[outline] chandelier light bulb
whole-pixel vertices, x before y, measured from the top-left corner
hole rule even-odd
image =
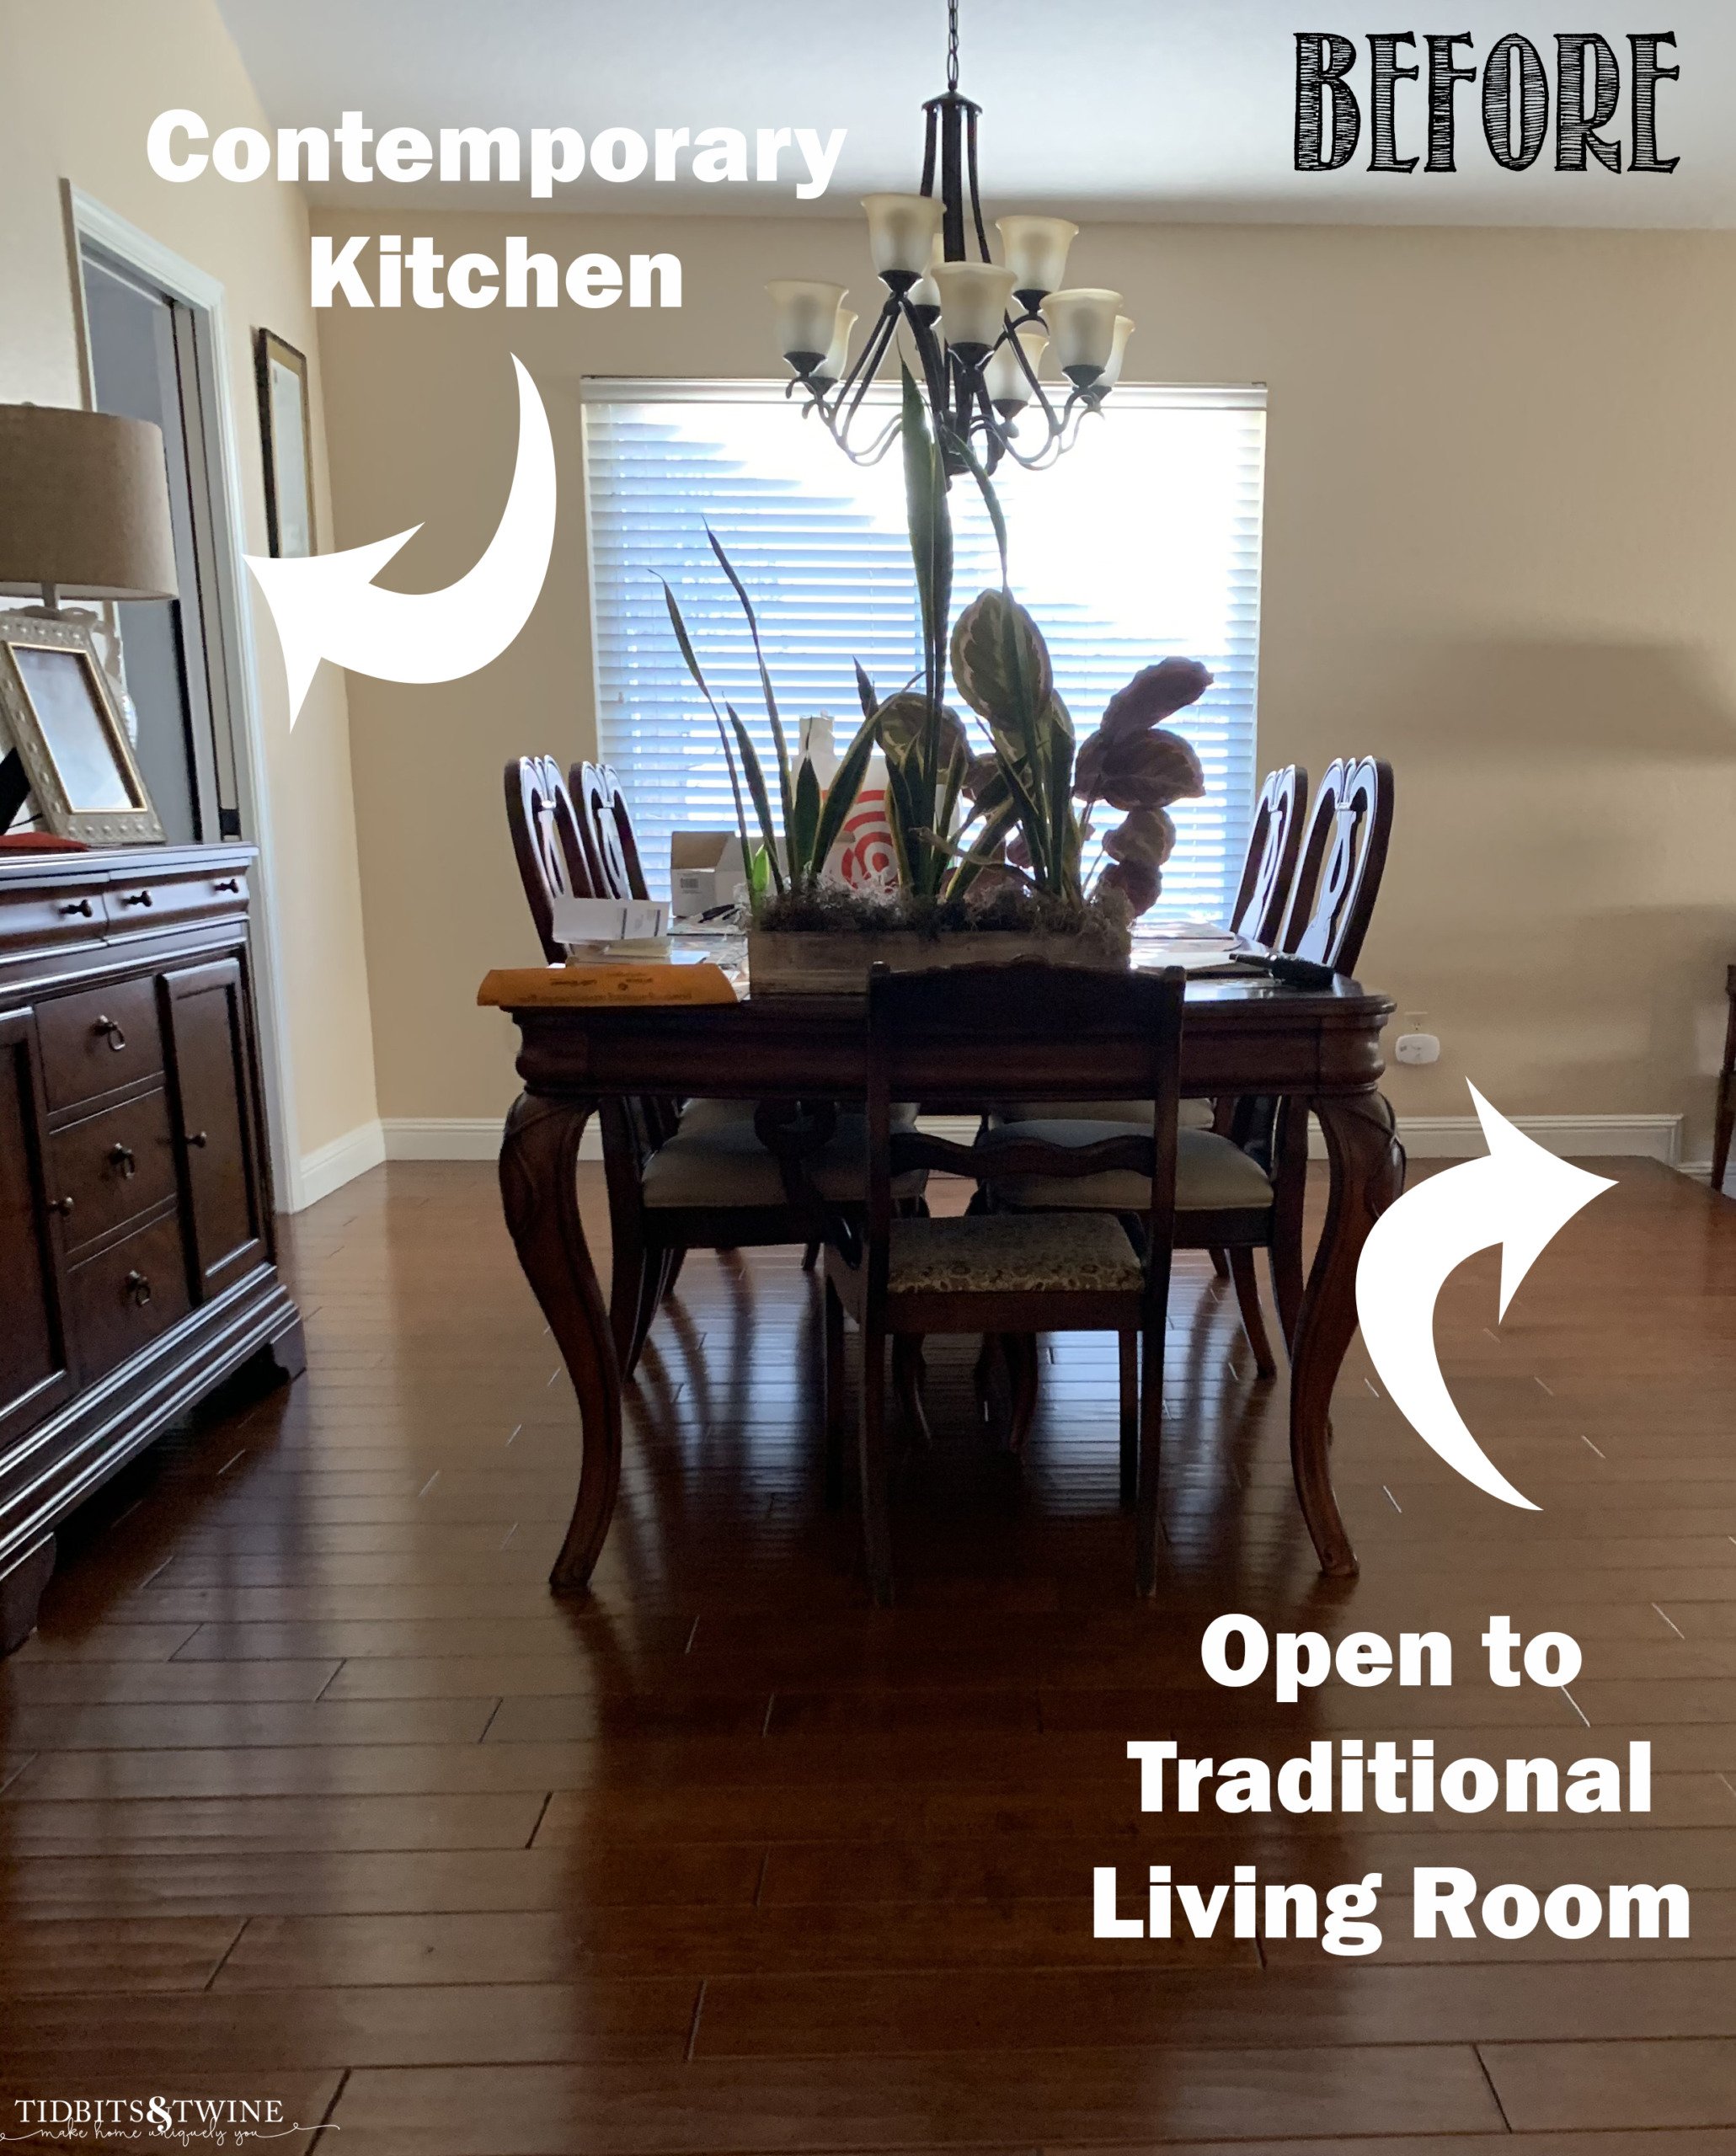
[[[1115,319],[1114,338],[1108,358],[1094,387],[1100,392],[1107,392],[1116,385],[1120,378],[1127,343],[1135,328],[1133,320],[1124,315],[1118,315]]]
[[[1108,365],[1114,350],[1122,296],[1119,292],[1102,288],[1074,288],[1050,294],[1042,309],[1051,334],[1058,365],[1069,380],[1082,390],[1094,386]]]
[[[969,368],[980,367],[1002,336],[1013,287],[1013,271],[982,262],[947,261],[937,264],[931,273],[941,297],[943,333],[950,349]]]
[[[857,314],[841,304],[836,312],[831,344],[814,377],[817,383],[829,385],[841,379],[847,371],[850,339],[858,318]]]
[[[944,205],[939,198],[920,195],[874,194],[862,199],[868,225],[870,251],[875,269],[891,291],[906,291],[923,275],[941,226]]]
[[[1046,296],[1062,286],[1068,251],[1080,228],[1066,219],[1022,215],[1007,216],[996,221],[1006,265],[1013,273],[1015,293],[1023,308],[1034,311]]]
[[[815,280],[781,280],[767,283],[766,289],[773,303],[777,348],[798,376],[806,380],[821,366],[832,344],[837,318],[847,288],[833,284]]]
[[[1019,360],[1013,338],[1009,338],[994,351],[985,371],[984,382],[988,399],[1002,417],[1010,417],[1028,404],[1032,396],[1031,382]],[[1038,325],[1026,325],[1014,333],[1018,348],[1023,349],[1033,376],[1038,372],[1050,339]]]

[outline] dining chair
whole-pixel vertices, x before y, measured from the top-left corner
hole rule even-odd
[[[1714,1193],[1722,1193],[1730,1153],[1733,1133],[1736,1131],[1736,963],[1727,968],[1726,992],[1729,1005],[1723,1059],[1716,1092],[1713,1143],[1710,1187]]]
[[[756,1134],[753,1102],[604,1095],[599,1112],[612,1237],[611,1327],[623,1379],[633,1374],[659,1303],[672,1287],[688,1249],[726,1250],[809,1242],[809,1224],[791,1209],[778,1161]],[[511,759],[505,766],[506,808],[515,857],[546,956],[558,963],[567,955],[552,933],[555,897],[622,896],[617,886],[600,891],[572,795],[553,758]],[[865,1115],[860,1110],[842,1113],[818,1164],[816,1180],[830,1202],[859,1211],[865,1199],[868,1155]],[[900,1367],[900,1392],[921,1427],[919,1373],[913,1360]],[[919,1202],[925,1179],[918,1175],[900,1184],[900,1201]]]
[[[1270,1379],[1277,1371],[1258,1293],[1254,1253],[1265,1249],[1285,1343],[1293,1342],[1303,1294],[1302,1230],[1307,1157],[1306,1107],[1287,1097],[1251,1097],[1231,1103],[1226,1129],[1183,1129],[1178,1136],[1175,1214],[1177,1249],[1225,1251],[1258,1374]],[[1357,963],[1378,896],[1390,844],[1395,794],[1391,766],[1374,759],[1338,760],[1327,770],[1315,798],[1277,947],[1346,974]],[[1118,1174],[1067,1182],[1047,1179],[1025,1183],[1002,1200],[1021,1207],[1093,1208],[1137,1216],[1146,1202],[1138,1177]],[[1028,1118],[1018,1125],[1057,1144],[1087,1147],[1107,1128],[1102,1119]],[[1130,1118],[1107,1127],[1126,1132],[1141,1126]]]
[[[868,1202],[866,1217],[854,1221],[826,1207],[826,1414],[829,1455],[841,1458],[844,1430],[843,1326],[847,1314],[863,1335],[857,1452],[867,1568],[875,1602],[892,1595],[885,1424],[886,1343],[949,1333],[1018,1336],[1066,1328],[1134,1335],[1140,1342],[1135,1414],[1123,1413],[1122,1499],[1138,1508],[1136,1578],[1142,1593],[1155,1588],[1164,1330],[1172,1243],[1183,976],[1179,970],[1106,975],[1098,970],[1018,963],[900,974],[876,967],[868,993]],[[1092,1097],[1151,1099],[1151,1120],[1140,1129],[1108,1129],[1091,1145],[1048,1144],[1028,1125],[1001,1129],[967,1147],[894,1121],[900,1096],[975,1097],[1009,1086]],[[900,1216],[894,1208],[901,1178],[932,1171],[960,1174],[993,1192],[1007,1178],[1136,1175],[1146,1195],[1142,1218],[1130,1224],[1103,1212],[1052,1213],[1039,1221],[984,1209],[948,1219]]]
[[[1301,849],[1309,779],[1306,768],[1292,763],[1267,773],[1257,801],[1241,881],[1228,925],[1233,932],[1258,943],[1272,945],[1285,916]]]
[[[574,763],[569,772],[569,789],[578,806],[580,830],[599,895],[645,901],[649,896],[629,809],[617,775],[611,766],[585,761]]]
[[[1309,775],[1304,766],[1293,763],[1266,773],[1256,803],[1241,878],[1227,926],[1237,935],[1268,946],[1275,943],[1290,899],[1302,841]],[[1236,1260],[1225,1250],[1212,1248],[1211,1256],[1219,1275],[1231,1279],[1260,1374],[1273,1374],[1259,1313],[1258,1287],[1247,1262]],[[1006,1104],[1000,1113],[1005,1121],[1075,1118],[1083,1121],[1142,1121],[1149,1104],[1141,1102]],[[1237,1103],[1228,1101],[1183,1101],[1179,1127],[1230,1133]]]
[[[554,910],[557,899],[594,896],[574,805],[557,764],[552,757],[531,755],[509,759],[505,770],[505,802],[510,832],[524,891],[545,957],[553,963],[564,963],[567,947],[554,935]]]

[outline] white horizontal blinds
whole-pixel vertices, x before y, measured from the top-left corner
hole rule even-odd
[[[664,887],[671,829],[732,826],[734,810],[717,730],[680,657],[657,577],[669,579],[718,701],[733,703],[771,765],[769,737],[745,623],[704,538],[708,520],[754,597],[770,670],[793,745],[799,715],[829,710],[840,747],[860,718],[852,662],[858,658],[884,695],[918,664],[920,632],[897,452],[868,471],[851,466],[819,426],[757,385],[587,383],[586,451],[600,744],[626,787],[653,890]],[[1060,688],[1082,736],[1095,724],[1108,696],[1141,667],[1172,653],[1199,658],[1217,677],[1207,696],[1174,722],[1197,748],[1207,779],[1206,798],[1177,807],[1178,847],[1165,871],[1161,914],[1224,918],[1239,878],[1255,784],[1255,706],[1264,417],[1263,392],[1242,389],[1162,392],[1127,387],[1056,467],[1034,475],[1004,466],[996,482],[1010,531],[1012,585],[1044,630]],[[955,606],[999,578],[992,532],[974,483],[954,482]]]

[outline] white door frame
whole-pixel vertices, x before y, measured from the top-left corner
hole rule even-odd
[[[231,371],[232,351],[222,284],[63,179],[61,186],[83,398],[87,408],[95,408],[80,244],[87,240],[151,280],[191,310],[206,468],[210,472],[216,600],[205,616],[209,660],[223,691],[234,744],[238,811],[243,838],[258,848],[253,947],[254,985],[274,1183],[280,1211],[299,1212],[305,1200],[291,1074],[291,1048],[283,998],[284,973],[269,785],[245,548],[246,520]]]

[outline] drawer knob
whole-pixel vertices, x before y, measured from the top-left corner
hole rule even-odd
[[[73,1197],[70,1194],[49,1201],[48,1210],[64,1217],[70,1216],[73,1211],[75,1202]]]
[[[108,1157],[125,1178],[131,1178],[136,1172],[136,1157],[133,1150],[123,1143],[117,1142],[110,1150]]]
[[[204,1129],[187,1135],[184,1142],[190,1147],[203,1149],[208,1145],[208,1134]]]
[[[89,899],[83,899],[74,901],[63,902],[58,910],[62,915],[91,917],[93,913],[93,908]]]
[[[137,1306],[143,1306],[152,1301],[152,1290],[148,1277],[136,1269],[128,1273],[124,1284],[130,1299]]]
[[[99,1036],[106,1036],[111,1052],[119,1053],[125,1049],[127,1044],[126,1034],[119,1023],[108,1017],[99,1016],[93,1023],[93,1033]]]
[[[227,878],[214,881],[213,887],[214,891],[238,894],[240,888],[238,879],[234,878]]]
[[[154,903],[152,894],[148,889],[134,893],[123,894],[120,901],[124,907],[138,907],[151,908]]]

